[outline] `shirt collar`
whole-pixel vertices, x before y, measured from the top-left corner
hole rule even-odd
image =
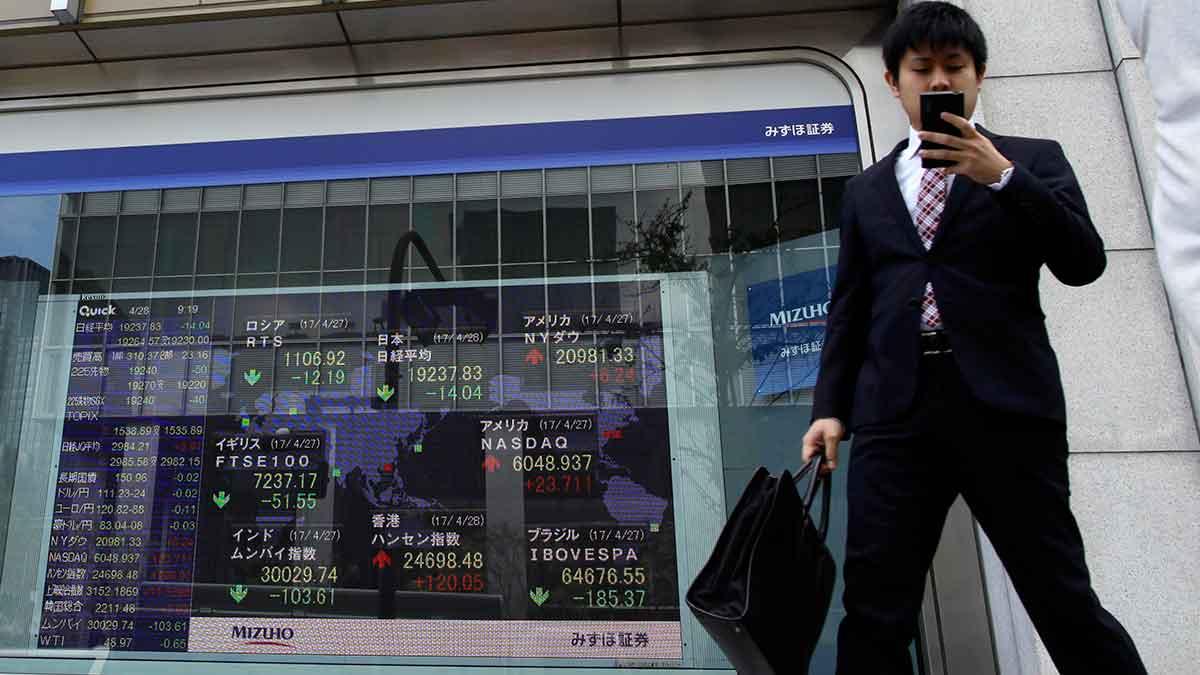
[[[904,151],[903,156],[904,159],[911,159],[915,157],[921,143],[917,130],[910,126],[908,138],[908,144]],[[968,121],[974,129],[977,125],[977,121],[974,116]]]

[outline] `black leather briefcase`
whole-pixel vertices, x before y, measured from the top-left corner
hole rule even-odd
[[[740,675],[793,675],[807,673],[830,606],[837,567],[825,543],[828,528],[831,481],[818,470],[823,457],[818,456],[793,477],[787,470],[778,479],[760,467],[744,491],[720,535],[712,554],[687,592],[686,602],[698,619],[720,647]],[[820,527],[814,525],[811,515],[819,486],[821,497]],[[806,474],[810,477],[804,498],[800,498],[796,485]]]

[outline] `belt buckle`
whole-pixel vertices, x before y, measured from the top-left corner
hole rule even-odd
[[[939,355],[951,353],[952,351],[945,336],[944,330],[934,330],[932,331],[922,331],[920,334],[920,340],[922,344],[922,355]]]

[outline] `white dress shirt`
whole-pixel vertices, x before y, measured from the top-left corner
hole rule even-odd
[[[915,227],[916,208],[920,185],[924,170],[922,166],[921,158],[917,154],[921,141],[916,130],[910,127],[908,146],[901,150],[896,162],[895,171],[900,190]],[[1002,190],[1008,184],[1012,172],[1006,172],[999,182],[987,185],[991,190]],[[957,177],[952,174],[947,174],[947,197],[953,185],[953,180]],[[971,120],[972,127],[975,122]]]
[[[1194,0],[1116,0],[1120,13],[1129,27],[1133,41],[1141,51],[1150,86],[1156,105],[1156,143],[1157,167],[1151,217],[1155,247],[1164,283],[1175,310],[1181,336],[1190,335],[1193,346],[1200,351],[1200,181],[1200,69],[1200,4]]]

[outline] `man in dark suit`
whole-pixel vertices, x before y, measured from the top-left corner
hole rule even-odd
[[[840,251],[810,429],[803,439],[804,460],[823,451],[829,471],[837,467],[837,446],[848,428],[854,432],[848,479],[849,518],[845,567],[845,618],[839,630],[839,675],[888,675],[913,672],[908,649],[915,636],[925,579],[952,501],[961,494],[994,545],[1055,664],[1063,675],[1142,674],[1146,672],[1129,634],[1101,605],[1091,587],[1081,537],[1070,509],[1064,398],[1055,354],[1050,346],[1039,301],[1038,280],[1043,263],[1063,283],[1078,287],[1098,279],[1105,267],[1105,253],[1070,165],[1055,141],[995,135],[963,117],[944,115],[963,135],[959,138],[921,131],[919,95],[928,91],[963,91],[967,118],[972,118],[986,66],[987,46],[979,26],[964,11],[946,2],[923,2],[900,15],[884,37],[885,79],[911,122],[910,138],[847,185],[840,220]],[[922,169],[922,156],[956,162],[945,169]],[[922,140],[949,145],[947,150],[919,150]]]

